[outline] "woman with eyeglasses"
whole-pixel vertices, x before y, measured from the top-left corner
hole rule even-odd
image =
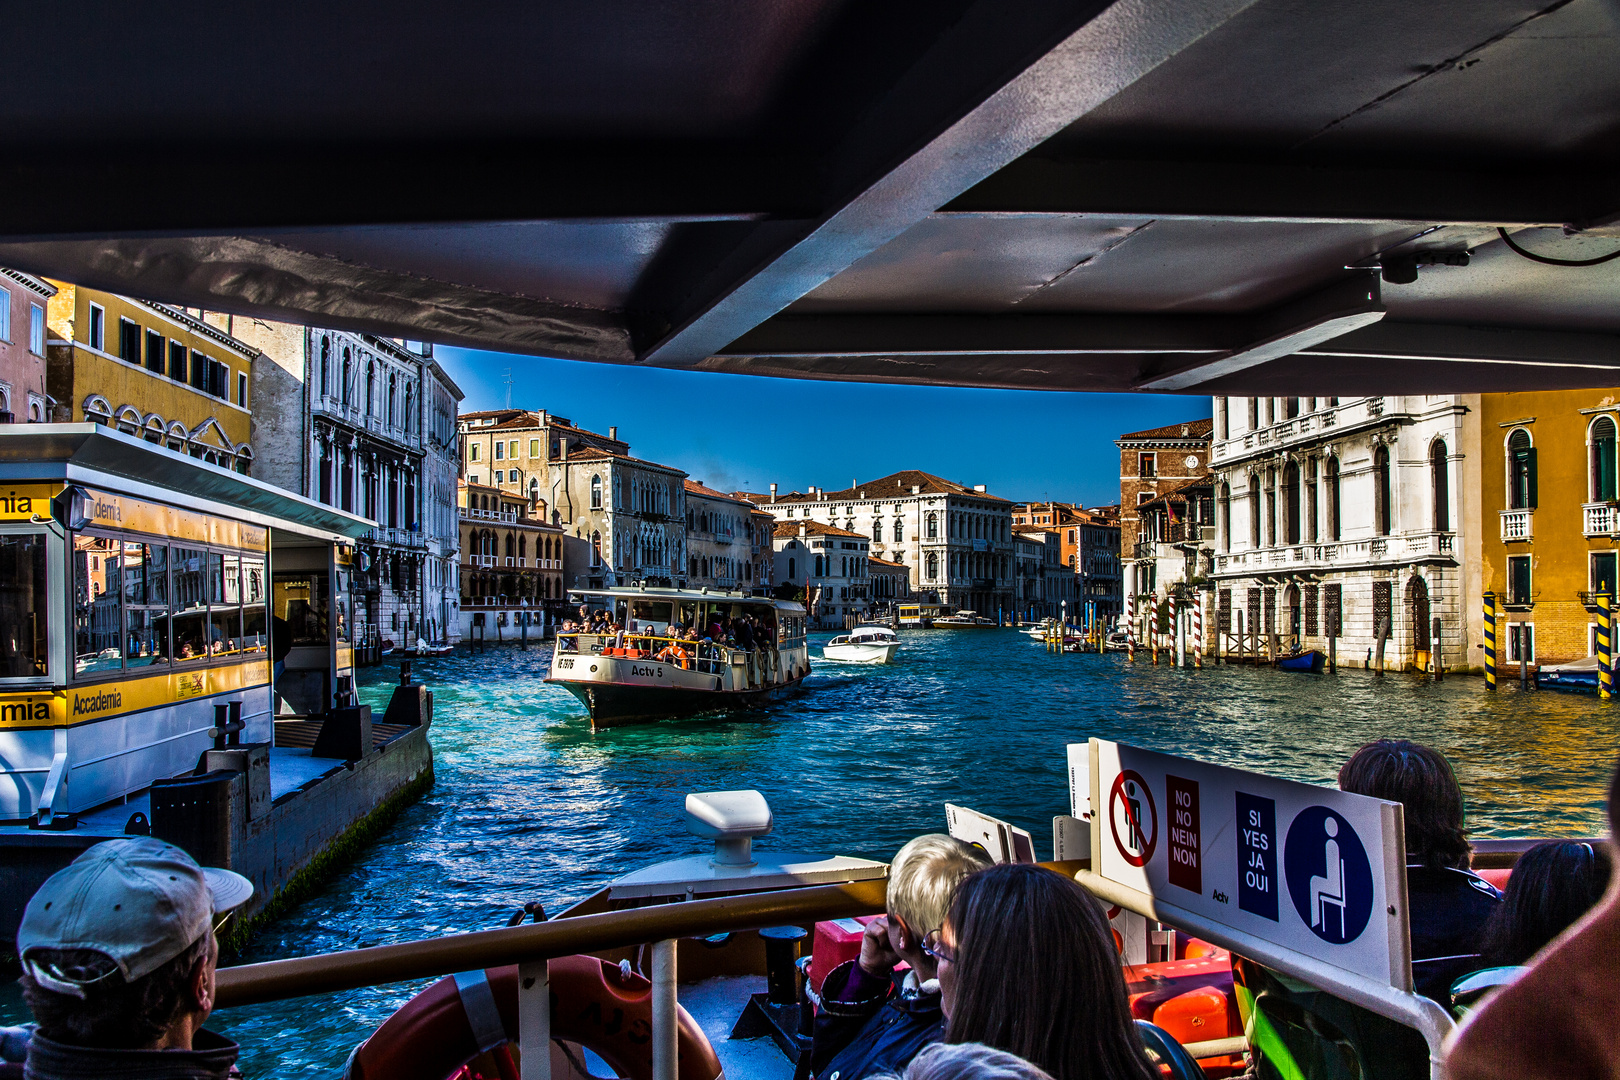
[[[948,1043],[978,1042],[1017,1055],[1047,1071],[1056,1080],[1156,1080],[1158,1074],[1149,1062],[1131,1016],[1119,960],[1102,906],[1070,877],[1028,864],[999,864],[969,876],[958,887],[943,926],[925,936],[921,946],[937,963]]]

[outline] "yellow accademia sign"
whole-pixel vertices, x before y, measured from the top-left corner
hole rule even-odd
[[[0,521],[13,522],[29,522],[39,519],[49,519],[51,515],[50,500],[63,489],[61,484],[20,484],[0,487]]]

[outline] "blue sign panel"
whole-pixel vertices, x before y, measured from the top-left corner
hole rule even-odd
[[[1235,791],[1238,853],[1238,905],[1241,910],[1275,921],[1279,920],[1275,800]]]
[[[1362,842],[1346,818],[1320,805],[1308,807],[1296,815],[1289,828],[1284,849],[1284,873],[1294,907],[1307,927],[1322,940],[1335,945],[1353,942],[1366,929],[1373,906],[1373,880],[1368,857]]]

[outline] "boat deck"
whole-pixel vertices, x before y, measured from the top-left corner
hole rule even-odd
[[[764,976],[747,975],[715,977],[678,987],[678,1000],[699,1024],[712,1045],[719,1060],[726,1080],[793,1080],[794,1064],[770,1036],[741,1039],[731,1039],[731,1033],[752,994],[765,992],[767,980]]]

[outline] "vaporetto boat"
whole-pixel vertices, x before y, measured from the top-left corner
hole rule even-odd
[[[798,603],[738,593],[651,587],[625,587],[570,593],[570,602],[591,617],[606,614],[612,630],[560,632],[546,682],[562,685],[586,706],[594,727],[609,727],[729,709],[762,707],[798,690],[811,669],[805,638],[805,609]],[[744,648],[742,636],[729,645],[712,633],[711,626],[745,616],[763,626],[765,632]]]

